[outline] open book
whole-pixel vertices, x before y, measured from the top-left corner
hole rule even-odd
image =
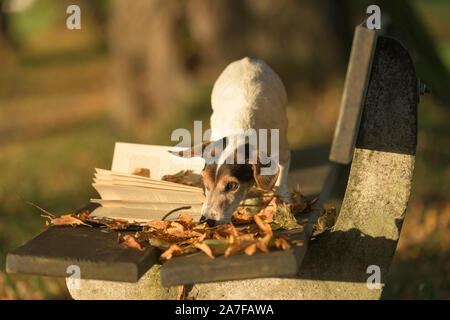
[[[183,149],[174,147],[123,143],[116,143],[111,170],[95,169],[93,186],[100,195],[100,199],[91,199],[92,202],[102,205],[91,213],[91,217],[119,218],[134,221],[161,220],[168,212],[181,207],[189,206],[192,208],[176,211],[166,219],[170,220],[178,219],[188,212],[197,221],[200,217],[200,212],[204,197],[202,188],[196,186],[201,180],[200,173],[204,166],[204,160],[200,158],[182,158],[172,155],[168,150],[178,150]],[[193,185],[188,185],[162,180],[163,176],[181,174],[187,170],[192,171],[184,181]],[[142,171],[139,175],[132,172]]]

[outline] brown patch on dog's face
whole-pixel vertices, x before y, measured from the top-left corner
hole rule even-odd
[[[252,165],[246,164],[230,165],[224,164],[219,166],[215,165],[207,165],[202,173],[205,189],[205,194],[206,198],[202,208],[202,216],[204,220],[213,220],[216,224],[223,224],[229,222],[233,213],[237,208],[239,204],[245,197],[248,191],[254,185],[253,170]]]
[[[279,165],[275,174],[263,175],[260,169],[269,166],[261,164],[258,150],[251,150],[249,143],[244,145],[244,159],[240,159],[246,164],[238,164],[238,151],[243,149],[236,149],[232,156],[234,156],[234,164],[223,164],[219,165],[206,161],[208,163],[202,172],[204,188],[206,198],[202,208],[202,217],[201,221],[207,221],[211,224],[221,224],[229,222],[233,213],[237,208],[240,202],[245,199],[246,194],[256,181],[257,187],[267,190],[271,190],[276,182],[279,174]],[[187,158],[196,156],[207,157],[215,157],[216,153],[216,147],[220,147],[222,142],[222,151],[226,149],[227,145],[227,138],[218,139],[212,146],[213,141],[208,141],[185,150],[179,151],[170,151],[172,154]],[[250,164],[250,153],[254,154],[256,151],[256,163]],[[206,150],[209,146],[214,148]]]

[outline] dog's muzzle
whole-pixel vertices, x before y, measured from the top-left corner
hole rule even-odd
[[[208,219],[204,216],[201,216],[200,221],[200,223],[206,222],[209,227],[212,227],[216,225],[217,221],[212,219]]]

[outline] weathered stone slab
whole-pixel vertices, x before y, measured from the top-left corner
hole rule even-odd
[[[96,300],[100,299],[109,300],[173,300],[177,298],[178,291],[177,287],[162,287],[160,280],[160,269],[161,265],[155,263],[136,283],[96,280],[89,280],[83,279],[81,280],[79,289],[69,288],[69,292],[74,299],[81,300]]]

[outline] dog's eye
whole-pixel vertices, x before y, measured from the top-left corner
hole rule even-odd
[[[224,191],[227,192],[233,191],[237,189],[238,189],[239,185],[238,183],[234,182],[228,182],[226,185],[226,186]]]

